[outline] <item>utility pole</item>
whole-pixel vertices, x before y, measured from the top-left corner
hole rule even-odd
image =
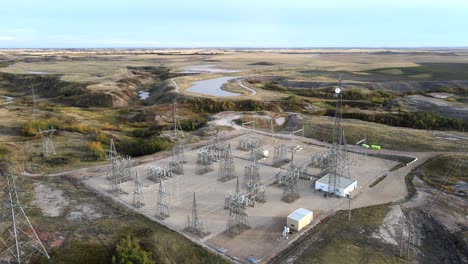
[[[348,199],[348,221],[352,220],[351,219],[351,197],[348,193],[347,197]]]

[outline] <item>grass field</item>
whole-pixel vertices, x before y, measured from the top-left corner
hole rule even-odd
[[[468,140],[467,133],[457,132],[449,132],[455,135],[464,136],[456,141],[449,134],[444,137],[430,131],[395,127],[372,123],[358,120],[346,119],[343,123],[346,139],[348,144],[352,144],[366,137],[368,144],[380,145],[384,149],[389,149],[407,151],[464,151],[468,150]],[[305,136],[321,140],[324,139],[331,143],[332,140],[332,130],[334,122],[334,118],[320,117],[313,117],[306,120]]]
[[[325,221],[314,228],[308,240],[303,241],[305,247],[303,247],[300,254],[293,251],[287,253],[281,258],[272,263],[283,263],[294,254],[294,263],[314,264],[325,263],[373,263],[377,264],[384,263],[400,263],[400,259],[397,254],[397,247],[392,245],[386,244],[371,235],[381,226],[386,215],[389,211],[389,205],[380,205],[353,210],[351,221],[348,221],[348,213],[345,211],[340,211],[332,218]]]
[[[452,192],[457,189],[456,184],[466,185],[468,182],[468,161],[467,156],[463,155],[442,155],[432,160],[425,166],[422,178],[432,186],[438,188],[442,187],[446,191]]]
[[[394,75],[406,77],[425,77],[429,79],[438,80],[468,80],[468,63],[420,63],[420,66],[414,67],[388,68],[384,68],[369,70],[365,72],[373,74],[377,73],[381,74]]]
[[[137,240],[144,249],[150,251],[156,263],[228,263],[228,262],[193,243],[181,235],[144,217],[116,204],[108,198],[102,197],[87,189],[76,179],[61,177],[52,178],[48,177],[42,177],[31,179],[20,179],[18,186],[29,193],[34,193],[38,196],[37,185],[45,186],[46,196],[58,190],[63,193],[52,198],[52,200],[60,200],[58,207],[62,207],[58,216],[46,216],[40,208],[49,206],[56,207],[53,203],[48,204],[46,199],[41,207],[30,204],[32,196],[24,200],[30,209],[28,213],[33,225],[37,227],[39,234],[42,238],[47,237],[46,245],[54,263],[110,263],[115,245],[119,239],[129,234]],[[55,243],[59,243],[60,247],[50,247]]]
[[[269,110],[268,115],[290,117],[290,112],[298,112],[305,115],[306,121],[305,133],[307,137],[331,142],[333,119],[323,116],[327,109],[334,109],[335,99],[328,91],[322,96],[295,95],[288,85],[282,90],[261,89],[273,80],[297,85],[296,90],[311,90],[317,85],[327,88],[335,87],[339,76],[343,75],[346,89],[360,90],[364,96],[375,94],[378,100],[374,103],[372,96],[347,100],[344,108],[372,113],[378,112],[407,111],[408,107],[392,100],[410,93],[425,94],[418,81],[435,81],[468,80],[468,50],[417,50],[356,49],[208,50],[148,50],[0,50],[0,71],[15,74],[4,76],[0,84],[0,95],[16,97],[12,103],[4,104],[5,100],[0,97],[0,160],[16,161],[31,173],[51,173],[100,164],[106,162],[87,160],[87,143],[102,140],[105,149],[111,137],[115,139],[117,146],[137,150],[162,139],[171,123],[172,99],[177,96],[180,108],[178,114],[184,127],[190,127],[193,138],[207,138],[206,130],[192,131],[209,120],[219,110],[242,110],[239,115],[259,116],[261,110]],[[49,247],[58,243],[51,251],[55,263],[109,263],[116,242],[125,235],[132,234],[142,247],[150,252],[157,263],[224,263],[225,261],[194,244],[184,237],[86,189],[78,180],[68,177],[40,177],[32,179],[21,178],[26,193],[33,193],[38,183],[62,192],[67,202],[59,216],[46,216],[30,197],[25,197],[32,220]],[[345,213],[339,213],[330,221],[331,227],[317,233],[317,238],[303,255],[297,259],[296,263],[340,263],[342,255],[348,255],[348,263],[394,263],[399,261],[394,247],[385,244],[371,236],[389,210],[389,204],[354,210],[352,222],[347,222]],[[384,149],[404,151],[444,151],[459,152],[468,150],[468,134],[462,132],[421,130],[395,127],[350,119],[345,119],[344,124],[348,145],[366,137],[368,144],[380,145]],[[257,92],[254,96],[234,83],[226,84],[224,89],[243,94],[232,98],[205,98],[184,92],[194,81],[236,75],[260,80],[250,84]],[[68,129],[61,129],[53,138],[58,155],[51,158],[41,158],[41,138],[21,134],[21,128],[33,119],[44,121],[61,118],[68,121]],[[446,169],[455,163],[455,156],[448,155],[431,161],[425,169],[425,180],[434,186],[439,186]],[[462,162],[460,171],[442,187],[450,188],[462,180],[466,182],[467,164]],[[181,76],[188,67],[208,66],[221,72],[205,71],[200,74]],[[30,89],[34,84],[46,92],[37,94],[37,107],[35,115],[32,110],[32,95]],[[466,84],[457,87],[457,95],[448,99],[464,102]],[[151,94],[149,100],[139,101],[137,92],[141,90],[148,90]],[[175,76],[181,93],[174,93],[169,78]],[[394,88],[389,98],[377,97],[381,91]],[[164,78],[151,71],[172,69]],[[269,118],[258,123],[262,129],[269,129]],[[40,78],[49,74],[57,78]],[[95,130],[103,134],[87,133]],[[284,124],[274,129],[284,129]],[[173,143],[164,141],[167,147]],[[113,97],[98,97],[103,94]],[[395,84],[385,86],[388,81]]]

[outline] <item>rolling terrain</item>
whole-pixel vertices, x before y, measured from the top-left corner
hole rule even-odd
[[[148,49],[26,50],[0,50],[0,166],[13,168],[25,190],[33,195],[25,198],[34,225],[41,224],[40,232],[56,263],[68,263],[74,259],[89,263],[108,263],[115,252],[115,246],[125,235],[131,235],[143,249],[149,252],[156,263],[220,263],[230,261],[192,242],[187,238],[124,207],[86,187],[81,181],[104,171],[107,165],[106,152],[112,138],[119,153],[134,157],[137,163],[168,155],[175,142],[171,136],[173,103],[176,98],[182,128],[188,143],[205,144],[215,129],[239,133],[241,121],[256,120],[256,130],[286,135],[304,124],[305,137],[325,143],[331,143],[336,101],[333,93],[341,77],[343,88],[343,124],[349,146],[366,137],[368,143],[382,146],[383,151],[396,152],[401,155],[412,152],[430,156],[429,161],[414,169],[407,177],[409,194],[405,200],[354,209],[352,221],[348,222],[346,212],[341,211],[326,219],[303,238],[303,245],[294,244],[287,250],[278,253],[271,263],[338,263],[337,249],[351,256],[352,261],[358,263],[401,263],[405,261],[398,248],[401,230],[395,228],[407,219],[425,219],[417,228],[421,237],[411,258],[421,263],[462,263],[467,260],[466,212],[467,178],[466,164],[468,145],[468,52],[463,49],[422,50],[418,49],[193,49],[156,50]],[[238,95],[226,97],[189,91],[194,82],[208,81],[220,77],[238,77],[215,88]],[[45,158],[42,154],[42,141],[37,133],[52,127],[58,130],[52,135],[57,155]],[[52,206],[43,196],[48,194],[62,202],[57,212],[49,212]],[[444,178],[454,166],[460,166],[459,170],[445,182]],[[271,118],[284,118],[284,123],[271,125]]]

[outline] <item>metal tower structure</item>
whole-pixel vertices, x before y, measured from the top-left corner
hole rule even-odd
[[[256,155],[252,149],[251,154],[251,159],[245,164],[244,173],[244,181],[243,185],[247,188],[247,196],[249,201],[253,203],[253,207],[257,201],[262,203],[266,202],[266,195],[265,186],[261,182],[259,170],[259,164],[256,159]]]
[[[120,156],[116,149],[115,144],[113,139],[110,140],[109,150],[106,151],[106,160],[110,160],[111,161],[120,157]]]
[[[194,191],[193,198],[192,217],[188,216],[187,218],[187,222],[185,230],[186,231],[195,235],[201,238],[201,237],[208,235],[202,222],[199,220],[198,215],[196,201],[196,195]]]
[[[302,120],[301,124],[303,128],[297,129],[298,126],[296,125],[292,130],[290,135],[293,143],[292,150],[293,151],[297,151],[303,149],[304,147],[303,145],[298,143],[296,137],[296,135],[298,135],[302,136],[302,141],[305,137],[305,127],[304,122],[296,113],[297,119],[298,120]]]
[[[177,114],[177,102],[174,98],[173,107],[173,114],[172,135],[175,142],[176,142],[172,150],[172,156],[169,164],[171,172],[176,174],[183,175],[184,173],[184,165],[183,167],[184,159],[184,145],[182,139],[184,136],[183,130],[182,130],[179,118]]]
[[[0,177],[6,182],[6,186],[5,190],[6,194],[6,201],[1,213],[0,238],[0,263],[29,263],[32,257],[38,254],[43,254],[48,260],[50,258],[44,246],[41,242],[38,235],[22,207],[15,182],[14,176],[8,171],[2,173],[0,170]]]
[[[225,182],[232,179],[236,177],[235,174],[235,167],[230,144],[229,144],[223,155],[221,157],[219,165],[218,180],[222,182]]]
[[[121,193],[122,191],[120,184],[124,182],[130,181],[133,179],[130,168],[132,167],[132,160],[130,157],[124,158],[119,157],[112,160],[109,169],[107,173],[107,178],[111,184],[111,188],[108,192],[115,193]]]
[[[223,132],[216,130],[213,135],[211,139],[212,143],[209,147],[213,154],[212,154],[215,159],[216,160],[217,160],[223,157],[228,153],[226,153],[228,146],[228,145],[224,139],[223,141],[224,132]]]
[[[109,166],[109,170],[106,176],[106,177],[110,181],[113,175],[112,172],[113,171],[113,167],[115,164],[114,160],[119,159],[120,157],[120,156],[116,149],[113,139],[111,139],[110,142],[109,146],[109,150],[106,151],[106,160],[110,161]]]
[[[184,149],[183,145],[178,142],[175,145],[172,150],[172,155],[171,159],[169,163],[170,170],[171,172],[176,174],[183,175],[184,173]]]
[[[134,208],[135,207],[138,208],[142,207],[145,203],[143,191],[143,187],[141,179],[138,173],[138,171],[135,172],[134,183],[133,203]]]
[[[294,169],[288,169],[284,179],[283,192],[281,200],[285,202],[290,203],[294,201],[300,197],[300,195],[298,191],[298,185],[297,185],[300,174],[298,170]]]
[[[167,200],[167,194],[163,186],[163,181],[161,181],[159,187],[156,204],[157,205],[156,212],[156,217],[163,219],[167,217],[169,217],[169,208]]]
[[[172,173],[171,170],[163,167],[151,167],[147,169],[147,178],[153,181],[158,183],[162,181],[163,179],[170,178],[172,177]]]
[[[215,154],[212,150],[213,149],[209,148],[206,147],[201,149],[197,152],[197,164],[196,173],[200,174],[204,174],[208,172],[213,170],[213,163],[216,159]]]
[[[52,127],[50,128],[52,129],[44,130],[44,131],[39,128],[39,132],[35,136],[40,135],[43,140],[42,148],[42,152],[44,157],[48,157],[56,154],[55,148],[53,144],[52,139],[53,133],[57,130]]]
[[[244,168],[244,172],[243,187],[247,187],[249,182],[259,182],[259,164],[256,158],[254,151],[252,149],[250,160],[246,162]]]
[[[311,156],[311,165],[314,166],[321,168],[325,173],[330,171],[332,167],[334,161],[335,153],[335,148],[331,148],[326,151],[327,152],[322,152],[316,153]]]
[[[254,134],[255,126],[255,120],[247,122],[242,122],[242,127],[246,128],[246,125],[252,124],[252,128],[243,136],[241,138],[239,142],[239,148],[243,150],[251,150],[260,147],[261,143],[261,138]]]
[[[239,180],[237,177],[236,193],[234,197],[230,201],[228,209],[229,209],[228,219],[226,228],[225,233],[229,236],[233,237],[241,233],[245,230],[249,228],[247,220],[248,216],[246,212],[245,196],[240,194],[239,184]]]
[[[274,146],[273,160],[272,163],[273,166],[278,167],[282,165],[285,161],[286,155],[286,146],[285,144],[281,144],[281,145]]]
[[[335,95],[337,98],[335,112],[333,135],[333,151],[334,155],[329,176],[329,188],[328,192],[333,195],[335,195],[336,191],[339,187],[340,183],[340,178],[343,177],[349,178],[349,171],[348,154],[346,144],[345,134],[344,130],[342,126],[342,82],[340,77],[339,83],[339,87],[335,88]]]
[[[173,137],[175,141],[178,141],[179,139],[184,137],[184,135],[183,131],[181,127],[180,120],[177,114],[177,103],[176,99],[174,99],[173,104],[173,112],[172,121],[173,119],[172,129]]]
[[[300,166],[296,166],[294,162],[294,152],[291,152],[291,159],[290,168],[286,169],[280,169],[275,175],[275,183],[282,187],[283,187],[283,192],[281,200],[285,202],[289,203],[293,202],[301,197],[298,191],[298,180],[307,173],[308,162]]]

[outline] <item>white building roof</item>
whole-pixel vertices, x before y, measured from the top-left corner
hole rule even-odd
[[[338,176],[337,179],[337,188],[342,189],[344,189],[353,184],[353,183],[357,181],[349,178]],[[316,181],[323,184],[324,184],[328,186],[330,174],[328,174]]]
[[[308,210],[303,208],[300,208],[294,211],[290,214],[289,213],[288,218],[298,221],[300,220],[312,212]]]

